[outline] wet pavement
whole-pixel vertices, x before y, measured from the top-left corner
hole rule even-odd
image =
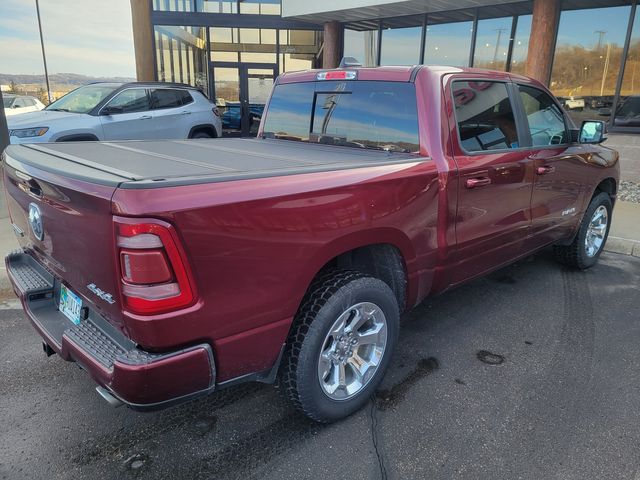
[[[323,478],[538,479],[639,479],[640,344],[640,259],[606,253],[597,266],[587,272],[568,271],[554,263],[547,251],[536,256],[428,301],[404,316],[398,349],[381,388],[365,408],[342,422],[327,426],[314,424],[292,410],[271,386],[249,384],[223,391],[204,399],[157,413],[137,413],[124,408],[113,409],[96,395],[92,381],[77,366],[43,354],[39,339],[18,310],[0,310],[0,479],[289,479]]]

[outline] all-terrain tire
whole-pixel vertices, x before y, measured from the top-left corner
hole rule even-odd
[[[611,224],[612,204],[610,197],[607,193],[602,192],[593,197],[585,213],[576,236],[571,244],[567,246],[554,246],[554,252],[557,260],[561,263],[570,267],[580,269],[586,269],[594,265],[597,261],[604,248]],[[595,212],[601,207],[605,207],[607,214],[607,220],[606,229],[604,235],[604,240],[594,255],[589,255],[586,246],[586,240],[590,224]]]
[[[383,377],[388,365],[397,340],[399,325],[399,310],[396,297],[387,284],[378,279],[358,272],[341,270],[328,273],[319,277],[310,288],[303,301],[295,319],[287,344],[280,373],[279,387],[287,399],[300,411],[315,421],[326,423],[348,416],[363,406],[375,391]],[[349,398],[341,400],[331,399],[322,386],[318,366],[320,355],[323,350],[327,336],[337,320],[354,306],[364,302],[374,304],[383,312],[387,327],[386,342],[382,356],[376,369],[359,391]]]

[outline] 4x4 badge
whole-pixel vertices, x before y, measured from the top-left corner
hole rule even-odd
[[[93,283],[87,285],[87,288],[92,292],[97,295],[97,296],[110,304],[114,304],[115,302],[112,295],[106,292],[105,292],[99,288]]]

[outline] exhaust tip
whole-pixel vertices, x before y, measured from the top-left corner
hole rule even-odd
[[[96,388],[97,393],[112,407],[115,408],[122,406],[123,402],[110,393],[108,390],[98,385]]]

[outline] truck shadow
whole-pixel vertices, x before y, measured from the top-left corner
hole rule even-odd
[[[71,463],[84,472],[115,472],[114,478],[173,478],[177,479],[224,478],[250,478],[280,455],[298,448],[309,440],[340,426],[316,424],[295,411],[269,386],[258,384],[246,384],[218,392],[209,397],[164,411],[151,414],[131,414],[131,422],[89,443],[79,442],[72,450]],[[403,316],[400,340],[390,368],[381,387],[372,400],[377,415],[388,414],[401,405],[408,392],[440,368],[440,361],[447,362],[448,352],[436,352],[431,346],[436,345],[447,336],[455,335],[464,330],[470,320],[466,317],[457,315],[463,307],[458,299],[463,298],[472,304],[498,288],[502,296],[516,294],[516,288],[521,279],[527,280],[531,269],[550,262],[549,254],[544,252],[539,256],[527,259],[452,291],[426,301]],[[339,423],[348,423],[350,430],[372,431],[371,416],[361,412]],[[474,358],[480,351],[475,350],[467,353]],[[464,381],[456,377],[455,384],[465,385]],[[425,402],[424,408],[427,412],[431,407]]]

